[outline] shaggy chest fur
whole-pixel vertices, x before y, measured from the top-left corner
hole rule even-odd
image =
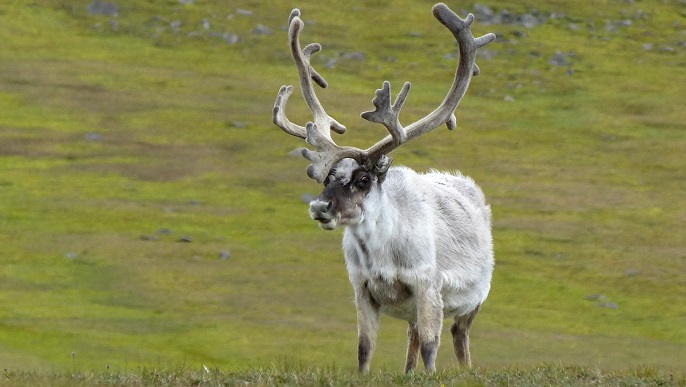
[[[364,215],[360,224],[347,226],[343,238],[343,246],[349,277],[354,288],[367,293],[385,314],[409,321],[416,321],[416,289],[418,284],[425,284],[441,294],[442,308],[446,317],[466,313],[482,302],[487,297],[493,263],[490,235],[490,211],[480,191],[472,181],[464,176],[438,173],[418,174],[406,168],[391,168],[381,191],[371,191],[365,202]]]

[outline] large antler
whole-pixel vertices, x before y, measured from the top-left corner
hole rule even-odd
[[[433,15],[454,34],[459,46],[460,58],[453,83],[446,97],[438,108],[425,117],[403,128],[399,121],[399,114],[410,88],[410,82],[405,83],[392,105],[390,95],[390,83],[384,82],[372,102],[377,109],[360,115],[366,120],[383,124],[391,134],[366,150],[350,147],[342,147],[334,144],[328,128],[342,134],[346,128],[326,114],[315,94],[311,80],[326,88],[326,82],[311,66],[309,60],[311,55],[321,49],[320,44],[310,44],[301,51],[298,39],[299,30],[303,27],[298,8],[292,11],[289,22],[289,38],[291,50],[298,70],[303,96],[314,117],[314,123],[309,123],[304,127],[291,123],[285,116],[285,105],[293,90],[293,86],[282,86],[278,94],[273,113],[274,123],[289,134],[305,139],[307,143],[315,147],[315,152],[303,148],[303,156],[312,162],[307,171],[308,175],[319,182],[323,182],[332,166],[338,161],[344,158],[353,158],[362,164],[385,169],[391,162],[385,155],[404,143],[425,133],[445,123],[450,130],[456,127],[454,112],[465,93],[473,75],[478,75],[479,70],[475,63],[476,50],[493,41],[496,36],[490,33],[475,39],[469,29],[475,17],[470,13],[465,19],[461,19],[442,2],[433,7]]]
[[[455,129],[456,123],[454,112],[466,92],[472,76],[479,74],[479,69],[475,62],[477,49],[486,45],[495,40],[495,35],[490,33],[475,39],[470,30],[474,17],[470,12],[464,20],[458,16],[443,3],[439,3],[433,6],[433,14],[441,23],[451,31],[458,43],[460,56],[459,63],[455,73],[455,77],[447,95],[438,108],[423,118],[403,128],[398,120],[400,109],[410,89],[410,83],[406,82],[392,106],[390,99],[390,86],[389,82],[384,82],[382,89],[376,90],[376,96],[373,100],[376,111],[362,113],[361,117],[373,122],[381,123],[387,128],[391,135],[386,137],[365,151],[366,156],[372,159],[377,159],[393,150],[408,141],[432,130],[445,123],[450,130]]]
[[[314,43],[308,45],[301,51],[299,40],[299,33],[304,24],[300,18],[300,12],[297,8],[290,13],[289,24],[289,44],[299,75],[302,94],[314,117],[314,123],[325,137],[330,138],[328,128],[342,134],[346,128],[327,114],[316,96],[312,82],[313,79],[321,88],[326,88],[327,84],[323,77],[314,70],[310,63],[311,55],[321,50],[321,45]],[[282,86],[279,91],[273,111],[273,122],[287,133],[304,139],[308,138],[306,128],[292,123],[285,115],[285,106],[293,90],[293,86]]]

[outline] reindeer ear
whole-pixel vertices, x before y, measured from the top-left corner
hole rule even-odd
[[[392,163],[392,158],[385,155],[382,155],[379,159],[374,166],[373,171],[379,180],[381,182]]]

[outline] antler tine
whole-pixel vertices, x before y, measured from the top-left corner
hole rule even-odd
[[[453,129],[457,126],[454,112],[465,93],[473,75],[478,75],[479,69],[475,62],[477,49],[482,47],[495,40],[495,35],[490,33],[475,39],[470,30],[474,17],[471,13],[463,20],[443,3],[438,3],[433,8],[433,13],[440,23],[451,31],[458,42],[460,57],[454,80],[447,95],[438,108],[423,118],[403,128],[397,118],[410,86],[407,82],[397,97],[395,104],[390,105],[390,87],[386,81],[381,89],[377,91],[373,103],[377,107],[375,111],[362,113],[362,117],[370,121],[384,124],[391,134],[364,151],[367,158],[378,159],[404,143],[425,133],[445,123],[449,129]]]
[[[304,157],[312,162],[307,171],[308,175],[319,182],[323,182],[334,163],[343,158],[350,157],[361,160],[362,151],[356,148],[348,147],[339,147],[331,138],[330,129],[342,135],[346,128],[326,113],[315,93],[312,81],[321,87],[326,88],[327,84],[323,77],[311,66],[310,61],[312,55],[322,49],[318,43],[312,43],[301,49],[299,39],[299,34],[304,25],[298,9],[293,9],[289,18],[289,45],[299,76],[301,91],[306,103],[313,115],[313,122],[308,122],[305,127],[290,122],[285,114],[285,106],[293,90],[293,86],[282,86],[277,96],[273,111],[273,122],[287,133],[306,140],[308,144],[316,147],[315,152],[303,148],[302,153]]]
[[[301,89],[304,98],[313,115],[313,120],[320,133],[330,139],[329,129],[342,134],[347,129],[326,113],[315,93],[312,80],[322,88],[326,88],[327,84],[323,77],[314,70],[310,63],[311,55],[321,50],[321,46],[316,43],[310,44],[301,50],[299,39],[299,32],[304,26],[298,9],[294,9],[291,13],[289,19],[289,46],[298,71]],[[293,90],[293,86],[282,86],[277,96],[273,111],[273,122],[287,133],[307,140],[307,132],[306,128],[289,121],[285,114],[285,106]]]

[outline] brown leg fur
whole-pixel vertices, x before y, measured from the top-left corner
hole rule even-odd
[[[417,365],[418,361],[420,345],[418,329],[417,330],[416,324],[409,323],[408,332],[408,344],[406,362],[405,369],[405,373],[412,372]]]
[[[455,321],[451,327],[451,331],[455,353],[459,363],[468,367],[471,367],[471,361],[469,347],[469,332],[474,319],[480,308],[480,304],[471,312],[465,315],[455,317]]]

